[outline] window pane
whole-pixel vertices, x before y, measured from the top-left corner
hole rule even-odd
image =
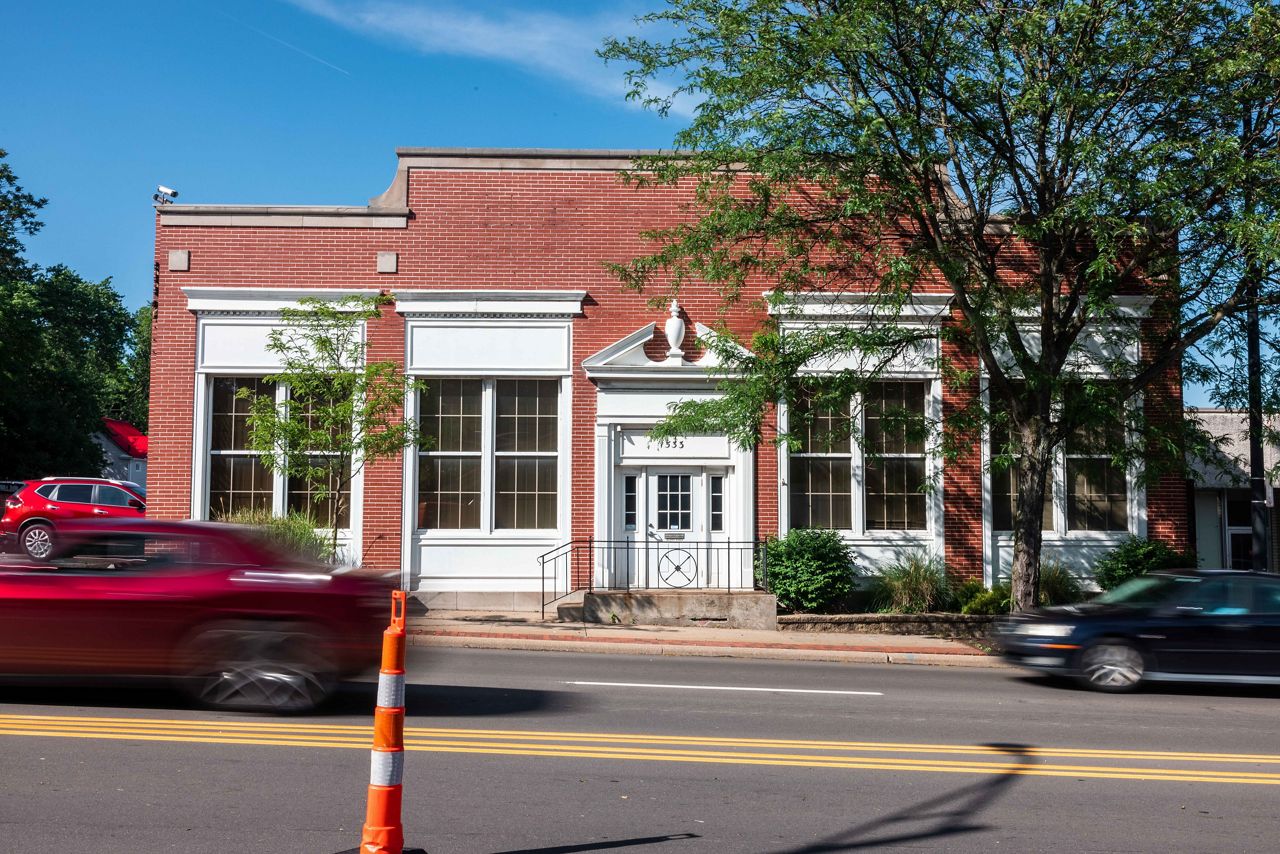
[[[417,526],[426,529],[480,529],[480,459],[476,457],[439,457],[420,455]]]
[[[850,453],[849,408],[847,404],[839,409],[819,406],[806,399],[800,399],[792,409],[792,432],[796,434],[800,441],[799,453],[822,453],[845,454]]]
[[[1251,497],[1247,493],[1237,496],[1229,494],[1226,499],[1226,522],[1229,527],[1251,527]]]
[[[496,487],[495,496],[495,527],[501,529],[547,529],[556,527],[557,466],[555,457],[498,457],[495,462]]]
[[[270,472],[262,465],[256,455],[246,454],[217,454],[210,457],[209,515],[213,520],[241,510],[272,510],[272,480]]]
[[[790,527],[808,528],[851,529],[851,465],[848,459],[810,458],[793,456],[790,461]]]
[[[635,531],[637,523],[637,475],[628,475],[624,479],[623,518],[624,530]]]
[[[258,378],[235,378],[221,377],[213,379],[210,450],[244,450],[248,448],[250,401],[242,399],[237,396],[242,389],[256,396],[275,397],[275,385]]]
[[[1113,464],[1108,457],[1067,457],[1067,483],[1068,525],[1071,530],[1123,531],[1127,529],[1127,488],[1124,468]]]
[[[922,490],[925,483],[925,466],[923,458],[888,458],[866,467],[866,528],[880,530],[920,530],[926,528],[925,495]]]
[[[328,528],[334,526],[334,515],[340,482],[349,475],[349,467],[341,476],[336,463],[329,463],[325,457],[312,457],[309,464],[319,469],[326,469],[324,476],[311,481],[298,477],[291,477],[288,482],[288,512],[306,513],[315,519],[319,527]],[[350,483],[341,488],[342,507],[338,514],[337,526],[341,528],[350,527]]]
[[[1017,490],[1017,474],[1014,468],[1016,459],[1010,466],[1002,470],[993,469],[991,473],[993,500],[993,529],[997,531],[1012,531],[1013,521],[1016,504]],[[1046,478],[1044,503],[1041,520],[1042,530],[1053,530],[1053,471],[1049,470]]]
[[[884,382],[871,384],[864,397],[864,427],[867,450],[873,454],[923,454],[924,400],[925,384],[920,382]]]
[[[496,384],[497,403],[495,448],[499,452],[525,452],[552,453],[557,452],[558,380],[499,380]]]
[[[482,417],[481,410],[483,381],[477,380],[441,379],[431,382],[420,398],[420,421],[423,432],[431,440],[427,449],[436,452],[479,452],[481,448]]]

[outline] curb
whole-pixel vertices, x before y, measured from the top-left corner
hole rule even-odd
[[[831,662],[923,665],[1006,669],[1008,665],[976,650],[971,653],[935,652],[910,652],[888,649],[851,648],[847,646],[795,645],[758,646],[745,642],[700,643],[695,641],[676,642],[641,639],[619,639],[608,641],[546,636],[459,632],[446,630],[411,629],[408,638],[409,645],[460,648],[498,649],[636,655],[743,658],[756,659],[827,661]]]

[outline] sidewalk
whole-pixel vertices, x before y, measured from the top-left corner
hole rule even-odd
[[[875,635],[835,632],[806,632],[743,630],[696,626],[627,626],[544,621],[536,614],[498,614],[486,612],[434,611],[409,615],[407,625],[410,645],[649,655],[673,655],[872,663],[919,664],[975,667],[1005,667],[998,659],[962,642],[911,635]]]

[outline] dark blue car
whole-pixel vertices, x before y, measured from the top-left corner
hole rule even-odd
[[[1014,664],[1044,672],[1074,677],[1089,687],[1108,692],[1129,691],[1145,680],[1280,684],[1280,576],[1242,571],[1206,570],[1152,574],[1134,578],[1086,603],[1042,609],[1009,617],[996,625],[994,639],[1005,659]]]

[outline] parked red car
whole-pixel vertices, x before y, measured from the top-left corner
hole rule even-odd
[[[214,707],[292,712],[306,710],[325,700],[340,679],[358,674],[375,665],[390,610],[390,585],[383,579],[341,572],[281,554],[249,529],[215,523],[138,520],[131,522],[68,521],[59,529],[59,545],[46,562],[10,562],[0,566],[0,673],[29,679],[34,676],[85,677],[121,676],[170,678],[200,702]]]
[[[144,516],[146,508],[145,491],[136,483],[101,478],[49,477],[42,480],[27,481],[16,491],[5,498],[4,513],[0,520],[0,543],[9,551],[15,543],[29,556],[37,560],[45,560],[52,554],[63,522],[76,519],[134,519]]]

